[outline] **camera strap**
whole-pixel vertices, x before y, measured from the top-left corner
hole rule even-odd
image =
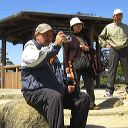
[[[77,36],[75,36],[79,42],[81,44],[79,45],[84,45],[88,46],[87,42],[85,41],[81,38]]]

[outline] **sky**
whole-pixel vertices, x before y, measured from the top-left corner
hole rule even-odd
[[[126,24],[128,24],[128,0],[0,0],[0,19],[2,19],[14,14],[15,14],[21,11],[27,11],[46,12],[51,13],[70,14],[75,14],[80,11],[80,12],[85,13],[91,13],[97,16],[112,18],[112,14],[113,12],[116,8],[120,8],[123,12],[124,18],[123,17],[123,22]],[[15,64],[21,64],[22,49],[23,49],[22,45],[17,45],[13,46],[11,43],[7,42],[7,57]],[[0,42],[0,47],[1,45],[1,40]]]

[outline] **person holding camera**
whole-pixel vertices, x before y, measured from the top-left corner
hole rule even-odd
[[[124,76],[126,84],[126,88],[125,88],[127,95],[128,93],[128,25],[122,23],[123,15],[123,11],[120,9],[115,9],[113,13],[113,23],[108,24],[102,31],[99,36],[99,44],[104,48],[109,48],[109,57],[108,74],[108,80],[105,95],[103,96],[108,97],[112,97],[115,89],[114,88],[115,81],[116,77],[116,74],[119,62],[119,60],[124,71]]]
[[[76,95],[73,93],[75,90],[75,81],[70,85],[66,85],[64,79],[65,81],[64,77],[59,60],[57,57],[57,55],[62,45],[65,40],[65,34],[62,32],[60,32],[56,35],[54,43],[51,43],[53,39],[53,30],[51,26],[45,23],[41,23],[43,24],[39,24],[35,30],[34,39],[33,39],[29,41],[25,44],[24,49],[22,56],[21,80],[22,84],[22,90],[23,96],[28,104],[33,107],[42,114],[48,123],[49,127],[50,128],[64,128],[64,110],[62,109],[70,109],[71,113],[70,128],[84,128],[86,124],[89,109],[90,101],[88,94],[81,92],[80,93]]]
[[[94,84],[93,83],[93,78],[91,73],[92,69],[91,60],[88,59],[90,59],[90,55],[89,55],[91,50],[93,50],[92,46],[91,46],[89,34],[86,36],[87,33],[83,31],[84,23],[77,17],[75,17],[70,20],[70,27],[73,33],[72,32],[72,36],[71,34],[72,40],[64,44],[65,61],[66,73],[70,72],[70,74],[74,74],[73,78],[76,80],[77,91],[79,92],[80,90],[80,77],[82,76],[84,83],[84,88],[86,88],[86,90],[90,97],[91,102],[90,104],[90,108],[91,110],[95,109],[99,109],[99,105],[98,107],[95,103]]]

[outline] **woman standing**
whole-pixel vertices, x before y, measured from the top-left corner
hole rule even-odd
[[[69,42],[65,43],[64,49],[65,57],[65,61],[66,73],[68,73],[70,72],[72,79],[75,79],[77,87],[77,91],[80,91],[80,79],[81,75],[84,82],[84,86],[86,89],[86,90],[90,97],[91,101],[90,109],[98,109],[98,108],[95,103],[95,97],[94,90],[93,77],[92,79],[90,68],[88,68],[85,70],[81,68],[82,69],[78,69],[77,66],[77,61],[82,55],[83,54],[89,53],[89,52],[91,49],[91,44],[88,36],[87,38],[83,32],[84,23],[77,17],[70,19],[70,26],[73,33],[72,34],[72,40]]]

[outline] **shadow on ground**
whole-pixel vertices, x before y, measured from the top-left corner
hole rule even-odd
[[[111,98],[109,98],[104,101],[103,102],[99,104],[100,109],[107,109],[115,107],[113,106],[121,99],[114,97],[116,98],[113,97]]]
[[[107,128],[103,126],[93,125],[87,125],[86,128]],[[66,128],[70,128],[69,125],[67,126],[64,127]]]
[[[87,125],[86,128],[107,128],[103,126],[93,125]]]

